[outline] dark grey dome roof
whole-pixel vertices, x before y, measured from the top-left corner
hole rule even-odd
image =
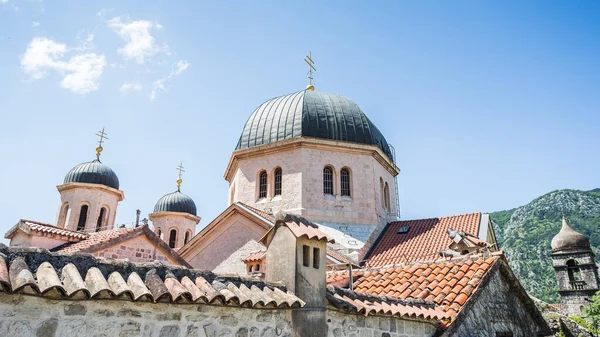
[[[591,250],[590,245],[588,238],[584,235],[572,229],[568,223],[566,219],[563,218],[562,227],[559,233],[555,236],[553,238],[551,242],[551,247],[553,252],[567,251],[586,250]]]
[[[245,125],[236,148],[238,150],[298,137],[309,137],[357,143],[377,146],[392,160],[392,152],[385,138],[373,123],[369,120],[356,103],[341,95],[306,90],[268,100],[258,107],[249,118]]]
[[[188,196],[184,194],[179,191],[175,191],[177,192],[170,193],[160,198],[156,204],[154,208],[154,212],[177,212],[188,213],[193,215],[197,215],[197,211],[196,206],[193,200]]]
[[[73,182],[99,184],[107,186],[112,188],[119,189],[119,179],[113,170],[109,167],[103,164],[97,159],[93,161],[80,164],[69,171],[65,177],[64,184]]]

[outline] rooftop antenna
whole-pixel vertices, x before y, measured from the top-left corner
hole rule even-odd
[[[181,176],[182,178],[182,173],[185,172],[184,167],[182,165],[182,161],[179,166],[178,165],[176,169],[179,171],[178,175],[177,186],[177,190],[179,193],[182,181]]]
[[[314,62],[311,57],[312,57],[310,50],[309,53],[305,58],[304,61],[308,64],[309,68],[308,74],[309,84],[306,88],[306,90],[314,91],[314,87],[312,84],[313,76],[312,78],[313,71],[317,71],[315,67],[314,66]]]
[[[108,140],[107,134],[104,131],[104,126],[103,129],[97,133],[96,132],[96,136],[100,137],[99,141],[98,142],[98,146],[96,149],[96,156],[98,161],[99,161],[100,155],[103,149],[102,145],[105,139]]]

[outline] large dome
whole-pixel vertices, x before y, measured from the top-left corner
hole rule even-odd
[[[341,95],[306,90],[268,100],[258,107],[249,118],[245,125],[235,150],[258,146],[298,137],[310,137],[331,140],[357,143],[377,146],[392,160],[392,152],[385,138],[377,128],[354,102]]]
[[[154,212],[176,212],[187,213],[197,216],[197,211],[196,206],[193,200],[188,196],[178,191],[175,192],[171,193],[164,196],[159,199],[154,208]]]
[[[69,171],[65,177],[64,184],[75,182],[82,183],[99,184],[107,186],[115,189],[119,189],[119,179],[113,170],[96,159],[95,161],[80,164]]]
[[[566,219],[563,217],[562,227],[559,233],[555,236],[553,238],[551,242],[551,247],[553,252],[568,251],[587,250],[591,250],[589,241],[587,237],[582,234],[577,232],[570,227]]]

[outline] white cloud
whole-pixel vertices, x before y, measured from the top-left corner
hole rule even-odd
[[[0,3],[6,3],[9,1],[7,0],[0,0]]]
[[[153,84],[153,88],[149,96],[150,100],[156,99],[157,94],[159,90],[162,91],[167,92],[166,83],[174,77],[179,75],[185,71],[191,65],[188,61],[180,60],[175,64],[174,68],[170,71],[169,75],[160,79],[156,80]]]
[[[120,91],[122,93],[127,93],[131,91],[141,91],[142,87],[142,85],[138,82],[126,82],[121,86]]]
[[[33,21],[32,23],[32,27],[34,28],[40,26],[40,23],[36,21]]]
[[[155,39],[149,31],[154,28],[159,29],[163,27],[148,21],[141,20],[127,23],[122,22],[120,17],[115,17],[108,21],[108,26],[116,32],[126,43],[123,47],[118,49],[118,53],[122,55],[126,59],[134,59],[139,64],[143,64],[145,60],[151,57],[160,51],[166,48],[157,46]]]
[[[73,56],[66,62],[63,57],[69,50],[65,44],[58,43],[52,40],[45,38],[36,37],[28,45],[25,53],[21,59],[21,65],[25,73],[30,75],[34,79],[40,79],[46,76],[48,70],[53,70],[64,76],[60,83],[61,87],[68,89],[75,93],[83,95],[98,89],[98,83],[106,62],[105,56],[93,53],[77,54]]]

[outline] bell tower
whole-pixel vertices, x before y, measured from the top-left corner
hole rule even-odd
[[[571,315],[582,316],[583,310],[589,303],[590,298],[600,289],[599,284],[598,269],[595,262],[595,256],[590,246],[588,238],[582,234],[575,231],[569,224],[566,218],[563,217],[561,230],[552,240],[551,244],[552,248],[552,262],[558,284],[558,288],[561,299],[563,310],[567,315]]]

